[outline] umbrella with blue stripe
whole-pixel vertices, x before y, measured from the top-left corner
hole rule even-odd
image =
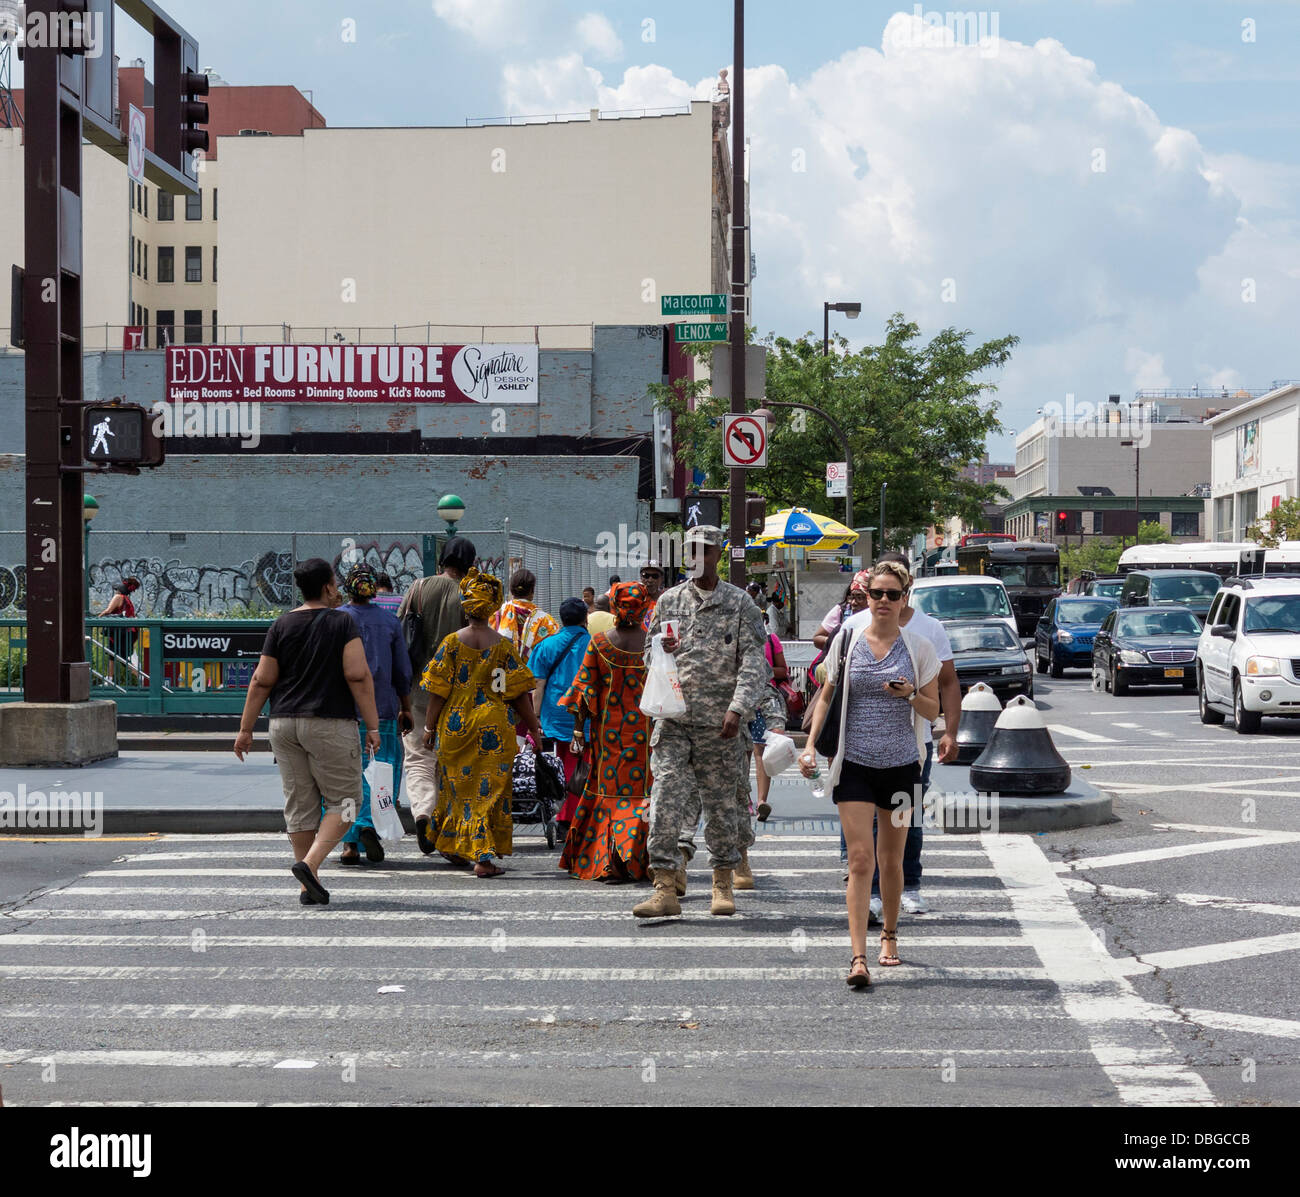
[[[762,532],[753,543],[761,547],[777,544],[823,551],[836,550],[855,543],[858,539],[858,534],[833,518],[810,512],[806,509],[796,507],[777,512],[767,518]]]

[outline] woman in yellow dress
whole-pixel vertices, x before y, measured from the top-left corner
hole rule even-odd
[[[439,795],[434,815],[436,849],[455,864],[474,865],[477,877],[499,877],[504,871],[491,858],[512,855],[511,789],[513,760],[516,754],[516,733],[508,715],[509,706],[537,746],[543,739],[530,695],[537,681],[521,661],[512,643],[488,627],[488,620],[501,604],[502,586],[497,578],[471,568],[460,583],[462,608],[469,625],[443,639],[420,682],[430,695],[425,728],[425,749],[433,750],[436,736]]]

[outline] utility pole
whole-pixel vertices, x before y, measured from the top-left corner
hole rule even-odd
[[[731,320],[731,387],[730,410],[735,416],[747,413],[746,378],[746,280],[748,264],[746,254],[744,19],[744,0],[734,0],[734,79],[732,89],[732,154],[733,178],[731,192],[732,254]],[[746,578],[744,552],[747,536],[747,480],[744,468],[733,468],[730,472],[730,534],[731,558],[727,576],[734,585],[744,586]]]

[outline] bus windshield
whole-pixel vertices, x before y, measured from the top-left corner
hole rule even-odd
[[[986,568],[986,574],[999,578],[1007,587],[1022,587],[1051,588],[1059,585],[1059,566],[1048,563],[1029,563],[1019,562],[1006,564],[990,562]]]
[[[1014,617],[1005,589],[1000,585],[986,584],[917,586],[913,591],[912,604],[919,610],[941,620],[965,618]]]

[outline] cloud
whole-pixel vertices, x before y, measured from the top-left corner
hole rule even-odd
[[[525,0],[433,0],[434,14],[455,29],[472,37],[477,41],[493,46],[524,41],[530,14],[537,6]]]
[[[1291,316],[1300,302],[1300,170],[1238,155],[1210,155],[1190,132],[1166,125],[1148,103],[1101,76],[1095,64],[1049,38],[1030,45],[999,37],[994,45],[956,45],[951,35],[930,37],[902,12],[889,19],[877,45],[855,48],[798,80],[773,63],[747,70],[747,129],[751,140],[753,246],[760,265],[754,305],[760,332],[819,330],[823,300],[862,300],[865,318],[842,332],[875,341],[888,315],[900,309],[929,335],[946,326],[971,329],[978,341],[1013,333],[1023,340],[999,381],[1005,424],[1023,428],[1043,402],[1073,392],[1091,400],[1119,389],[1243,381],[1254,386],[1293,372]],[[658,65],[631,68],[609,81],[577,54],[506,68],[507,103],[512,112],[661,107],[711,95],[714,79],[691,82]]]
[[[604,15],[592,12],[585,15],[579,20],[576,29],[581,49],[592,53],[594,57],[604,60],[615,60],[621,58],[624,52],[623,44],[610,22]]]

